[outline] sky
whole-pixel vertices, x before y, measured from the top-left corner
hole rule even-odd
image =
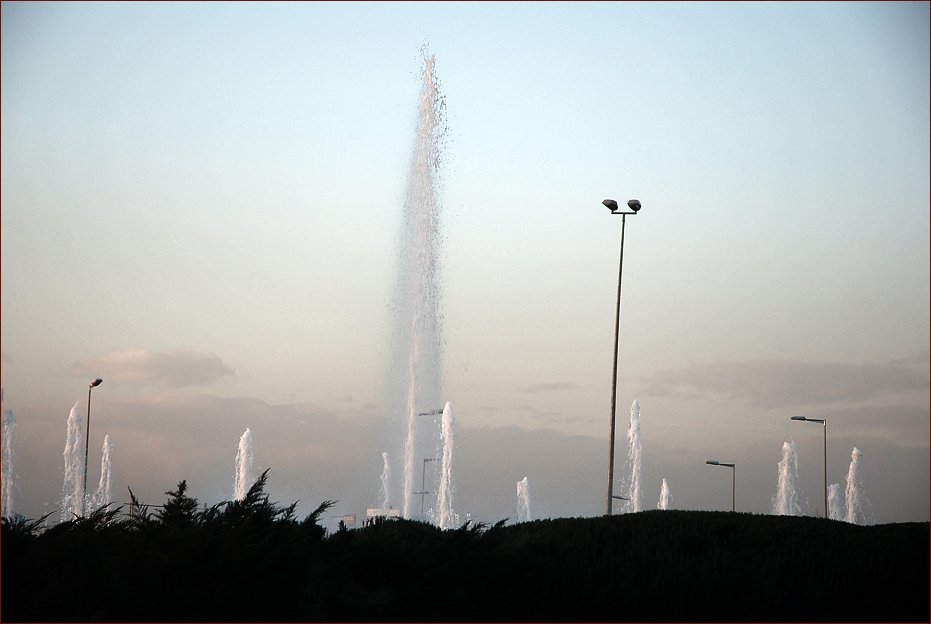
[[[270,497],[307,514],[324,500],[334,500],[333,517],[378,506],[383,451],[394,455],[401,432],[386,407],[401,211],[414,136],[424,45],[431,52],[448,116],[441,179],[443,384],[455,410],[454,507],[462,516],[488,522],[516,517],[516,482],[528,477],[533,517],[604,514],[620,223],[600,202],[639,198],[644,208],[626,223],[618,369],[617,484],[624,488],[627,414],[634,399],[641,407],[644,507],[655,507],[664,477],[678,509],[729,509],[731,477],[706,459],[735,462],[737,511],[771,514],[783,441],[796,440],[803,513],[822,514],[822,427],[789,419],[795,415],[827,419],[827,482],[844,484],[853,447],[860,449],[863,483],[876,522],[929,521],[929,7],[927,3],[2,3],[2,155],[0,271],[3,409],[15,413],[13,511],[32,517],[59,510],[67,416],[75,402],[84,413],[88,382],[105,379],[93,392],[88,484],[97,484],[103,435],[112,439],[115,499],[157,503],[184,478],[197,499],[209,505],[231,498],[238,438],[251,428],[257,470],[268,468]]]

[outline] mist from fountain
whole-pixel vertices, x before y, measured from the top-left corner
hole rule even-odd
[[[101,471],[98,487],[88,504],[89,511],[104,507],[112,502],[112,444],[108,434],[105,434],[101,452]]]
[[[522,480],[518,481],[516,485],[517,493],[517,522],[528,522],[532,520],[530,500],[530,493],[528,477],[525,476]]]
[[[430,55],[423,49],[422,87],[419,101],[416,130],[402,214],[394,313],[394,346],[390,372],[394,379],[389,379],[391,413],[403,415],[404,445],[403,457],[402,514],[409,519],[414,513],[414,478],[423,458],[436,456],[439,441],[436,429],[421,431],[428,423],[419,422],[417,414],[435,409],[443,396],[441,384],[442,358],[442,331],[440,319],[442,238],[440,228],[439,174],[445,138],[445,102],[434,74],[435,55]]]
[[[15,418],[12,410],[4,410],[2,417],[2,468],[0,472],[0,484],[2,484],[2,501],[0,507],[2,515],[9,518],[13,516],[13,491],[15,479],[14,464]]]
[[[642,452],[640,432],[640,406],[638,400],[634,400],[630,409],[630,422],[627,434],[628,444],[628,453],[627,464],[629,479],[628,500],[626,504],[628,511],[637,512],[642,511],[641,474]]]
[[[863,487],[860,466],[861,451],[855,446],[851,454],[851,460],[846,478],[845,501],[846,512],[845,519],[848,523],[860,525],[873,524],[872,510]]]
[[[782,450],[783,456],[778,465],[777,492],[773,499],[773,515],[793,516],[801,515],[801,507],[799,503],[798,488],[798,472],[796,444],[793,439],[784,443]]]
[[[663,478],[661,487],[660,498],[657,504],[657,509],[664,510],[670,509],[672,504],[672,497],[666,478]]]
[[[251,429],[246,428],[239,441],[235,463],[234,473],[233,500],[243,500],[254,482],[253,467],[253,441]]]

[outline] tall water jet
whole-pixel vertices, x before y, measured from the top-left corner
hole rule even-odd
[[[404,517],[412,517],[414,500],[414,477],[423,458],[434,457],[437,450],[437,431],[431,428],[429,437],[420,431],[417,414],[437,409],[443,395],[441,385],[442,357],[442,335],[440,319],[441,279],[441,255],[439,175],[445,136],[445,103],[434,74],[435,57],[424,50],[422,80],[415,139],[411,157],[402,217],[395,302],[393,371],[391,407],[392,413],[403,415],[404,425],[403,481],[402,492]]]
[[[527,522],[532,520],[532,516],[530,503],[529,479],[525,476],[522,480],[517,482],[517,522]]]
[[[382,452],[383,468],[381,475],[381,489],[380,493],[381,497],[381,509],[390,509],[391,500],[390,495],[390,488],[391,470],[388,452]]]
[[[84,497],[85,493],[83,480],[84,470],[84,442],[83,431],[81,427],[82,415],[79,405],[76,403],[71,409],[67,421],[67,430],[65,447],[63,452],[64,464],[64,476],[61,500],[61,521],[67,521],[83,514]]]
[[[798,472],[796,443],[792,440],[783,444],[783,456],[778,465],[777,492],[773,499],[773,514],[778,515],[794,516],[801,515],[801,509],[798,499]]]
[[[98,487],[90,502],[89,510],[99,509],[112,503],[112,475],[111,477],[112,463],[111,457],[112,451],[112,444],[108,434],[106,434],[103,442],[101,454],[101,472]]]
[[[657,509],[664,510],[670,509],[672,504],[672,496],[666,480],[667,479],[663,478],[661,487],[660,498],[657,504]]]
[[[843,491],[839,482],[828,486],[828,511],[830,520],[845,520],[845,512],[844,507],[845,501]]]
[[[252,433],[250,429],[246,428],[239,441],[235,464],[233,495],[234,500],[243,500],[254,482],[253,469],[253,444]]]
[[[862,482],[859,462],[861,454],[858,448],[854,447],[851,454],[851,459],[846,480],[845,501],[846,511],[845,520],[849,523],[860,525],[872,524],[871,507],[866,497]]]
[[[630,423],[627,434],[628,442],[628,455],[629,485],[627,507],[629,511],[638,512],[642,510],[641,479],[641,467],[642,453],[640,433],[640,408],[638,400],[634,400],[630,409]]]
[[[458,524],[458,517],[453,510],[452,495],[452,481],[451,476],[455,437],[454,432],[454,416],[451,403],[447,402],[444,407],[442,418],[441,434],[442,446],[441,472],[437,503],[439,511],[439,525],[441,529],[452,528]]]
[[[14,453],[13,448],[15,436],[15,418],[12,410],[4,410],[2,417],[2,472],[0,472],[0,484],[2,484],[2,493],[1,512],[4,517],[13,517],[13,487],[15,478],[14,471]]]

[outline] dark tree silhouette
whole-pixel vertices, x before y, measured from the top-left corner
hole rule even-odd
[[[334,502],[326,500],[301,521],[295,517],[296,503],[284,508],[268,500],[266,470],[241,500],[200,507],[183,480],[154,514],[131,493],[130,514],[112,506],[50,527],[41,519],[2,518],[2,621],[771,621],[929,621],[929,523],[909,523],[863,527],[824,519],[763,516],[718,512],[653,511],[609,517],[544,520],[513,525],[464,524],[459,529],[443,531],[433,525],[401,519],[379,519],[358,530],[343,529],[328,536],[319,521]]]

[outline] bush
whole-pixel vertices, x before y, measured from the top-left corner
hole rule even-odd
[[[266,496],[267,471],[242,500],[200,508],[182,480],[155,514],[133,497],[133,514],[121,517],[119,509],[107,509],[44,529],[44,520],[2,519],[2,620],[7,621],[757,621],[929,621],[929,524],[925,522],[862,527],[828,520],[714,512],[654,511],[610,517],[543,520],[507,526],[468,525],[445,532],[432,525],[402,519],[379,522],[327,536],[319,521],[332,502],[327,500],[300,522],[294,515],[296,504],[281,508]]]

